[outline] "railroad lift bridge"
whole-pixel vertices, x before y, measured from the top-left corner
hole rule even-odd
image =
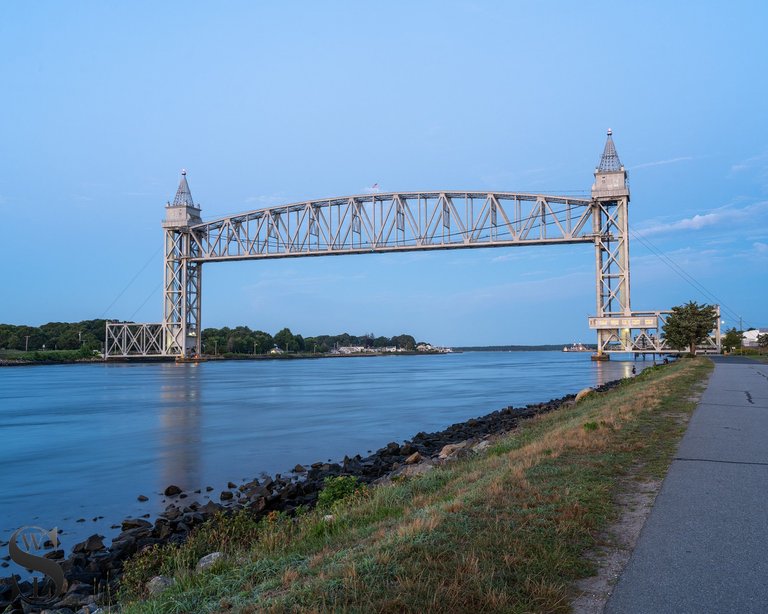
[[[630,274],[628,208],[630,197],[627,171],[621,164],[610,131],[595,175],[590,199],[527,193],[475,191],[391,192],[329,198],[260,209],[203,222],[200,207],[194,203],[184,170],[173,202],[167,204],[164,231],[163,320],[159,323],[106,322],[105,358],[175,357],[179,360],[192,360],[201,355],[202,264],[211,262],[428,250],[586,243],[594,245],[596,309],[588,324],[597,334],[596,360],[608,359],[611,353],[658,354],[675,353],[663,337],[662,328],[668,311],[632,311],[630,304]],[[717,326],[700,350],[715,353],[720,352],[720,318]]]

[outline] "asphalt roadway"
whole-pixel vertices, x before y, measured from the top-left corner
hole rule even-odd
[[[715,357],[714,372],[693,416],[651,512],[643,528],[632,556],[606,606],[605,613],[673,613],[768,613],[768,365],[740,357]]]

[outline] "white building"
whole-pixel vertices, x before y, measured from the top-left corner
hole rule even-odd
[[[760,328],[746,331],[743,334],[743,347],[758,347],[758,342],[757,340],[758,336],[768,334],[768,328]]]

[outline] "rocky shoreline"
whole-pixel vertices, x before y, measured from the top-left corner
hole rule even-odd
[[[124,562],[139,550],[157,544],[183,542],[193,528],[220,512],[228,513],[245,509],[260,517],[276,511],[291,514],[300,506],[310,508],[314,506],[326,478],[345,475],[355,477],[365,484],[384,483],[398,476],[410,476],[424,473],[441,464],[479,451],[490,446],[493,440],[516,428],[519,422],[573,404],[578,396],[572,394],[543,403],[530,404],[522,408],[508,407],[450,426],[442,431],[431,433],[421,432],[402,444],[391,442],[369,456],[344,457],[340,463],[318,462],[306,468],[298,464],[288,475],[267,476],[238,485],[229,481],[228,488],[215,495],[211,486],[206,489],[208,496],[215,496],[219,501],[200,502],[205,496],[201,491],[185,492],[175,485],[168,485],[163,494],[170,503],[153,523],[145,518],[127,518],[120,524],[122,532],[113,539],[110,547],[103,544],[103,536],[96,534],[73,546],[70,556],[66,558],[63,550],[48,552],[45,557],[59,561],[68,583],[67,593],[49,611],[58,614],[94,614],[100,610],[97,604],[105,603],[116,595]],[[14,597],[15,582],[12,577],[0,578],[0,611],[21,612],[20,600]],[[619,380],[594,388],[595,392],[604,392],[618,386]],[[19,582],[22,591],[29,589],[28,582]]]

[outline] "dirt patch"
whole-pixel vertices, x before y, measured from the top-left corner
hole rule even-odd
[[[572,604],[572,611],[577,614],[598,614],[602,612],[617,580],[629,560],[641,530],[650,512],[661,485],[662,480],[649,480],[639,481],[628,478],[620,483],[616,504],[620,511],[619,519],[598,538],[602,545],[586,556],[598,566],[598,573],[577,583],[576,588],[580,595]]]

